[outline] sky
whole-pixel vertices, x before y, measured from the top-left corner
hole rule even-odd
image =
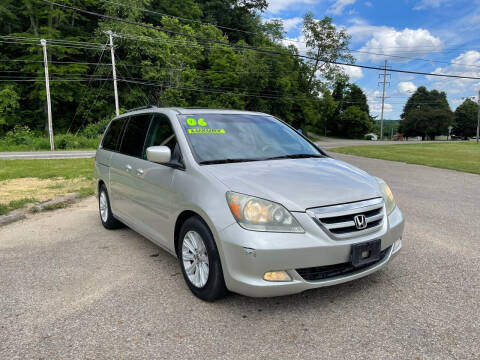
[[[305,53],[302,31],[302,18],[306,12],[311,11],[316,19],[321,19],[326,15],[332,17],[334,24],[339,28],[344,27],[352,37],[350,47],[357,64],[373,66],[384,66],[385,59],[393,69],[418,71],[422,72],[480,77],[480,0],[313,0],[267,0],[270,6],[262,16],[266,19],[282,19],[289,43],[298,47],[301,54]],[[409,96],[420,86],[445,91],[452,111],[463,102],[463,98],[476,96],[480,88],[480,80],[465,80],[417,75],[393,73],[387,79],[385,110],[385,119],[399,119],[404,105]],[[371,115],[380,117],[381,101],[380,71],[346,67],[345,72],[349,75],[351,80],[362,88],[368,97]]]

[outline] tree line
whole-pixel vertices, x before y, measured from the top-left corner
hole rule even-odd
[[[295,55],[299,54],[297,47],[285,41],[285,33],[281,20],[262,21],[261,14],[268,5],[266,0],[86,0],[75,1],[74,6],[87,10],[159,27],[170,33],[92,16],[47,4],[39,0],[4,0],[0,10],[0,34],[12,36],[7,42],[3,36],[0,42],[0,136],[20,124],[40,133],[46,127],[46,105],[42,48],[34,39],[47,38],[47,43],[54,128],[55,132],[76,132],[114,115],[113,87],[109,47],[78,44],[107,44],[106,31],[113,30],[121,111],[147,104],[162,106],[189,106],[254,110],[273,114],[298,128],[318,133],[349,137],[361,137],[373,127],[365,95],[359,87],[350,83],[342,68],[328,61],[355,62],[348,48],[350,36],[345,30],[337,28],[329,17],[316,21],[311,13],[305,14],[303,29],[308,54],[313,60],[264,53],[247,49],[244,45]],[[48,46],[49,39],[58,39],[66,42]],[[181,36],[177,33],[191,34],[197,38]],[[202,41],[197,39],[206,38],[215,42]],[[240,45],[244,47],[227,46],[222,44]]]
[[[286,41],[282,20],[263,21],[261,15],[268,5],[266,0],[78,0],[72,5],[86,10],[158,27],[161,31],[88,15],[69,9],[47,4],[40,0],[3,0],[0,12],[0,135],[4,135],[16,126],[26,126],[34,132],[43,133],[46,127],[46,103],[42,49],[37,39],[46,38],[47,42],[54,129],[55,133],[76,132],[81,131],[92,136],[103,129],[104,125],[114,114],[112,71],[106,31],[115,32],[114,44],[121,111],[148,104],[160,106],[186,106],[245,109],[270,113],[298,128],[319,134],[353,138],[360,138],[376,128],[364,92],[349,80],[343,69],[331,62],[355,63],[349,49],[350,35],[342,28],[337,28],[328,16],[316,21],[310,12],[304,15],[303,31],[308,59],[301,58],[295,43]],[[430,137],[445,132],[446,124],[457,124],[458,134],[470,135],[470,117],[475,104],[466,104],[453,116],[443,93],[419,88],[405,106],[400,129],[405,135]],[[248,46],[286,54],[278,55],[251,50]],[[61,40],[54,44],[50,39]],[[179,33],[192,35],[187,38]]]
[[[475,102],[467,98],[453,113],[447,100],[447,93],[436,90],[429,91],[424,87],[419,87],[406,102],[401,117],[399,132],[408,137],[413,136],[421,136],[423,140],[432,139],[439,135],[449,135],[448,129],[451,125],[451,134],[465,139],[474,136],[476,133],[478,110],[478,106]]]

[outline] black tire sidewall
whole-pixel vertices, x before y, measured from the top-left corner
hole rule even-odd
[[[186,220],[182,226],[179,235],[178,247],[177,251],[181,269],[185,280],[188,286],[193,293],[202,300],[211,301],[224,297],[227,291],[225,285],[220,258],[217,247],[212,234],[210,230],[203,220],[199,217],[193,217]],[[207,253],[209,262],[209,273],[207,283],[202,288],[198,288],[190,282],[184,268],[182,256],[182,248],[185,235],[189,231],[196,231],[201,237],[207,249]]]

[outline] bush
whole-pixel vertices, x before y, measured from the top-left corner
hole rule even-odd
[[[50,145],[49,138],[44,136],[37,136],[33,133],[24,129],[19,129],[21,130],[8,132],[4,138],[0,138],[0,151],[27,151],[50,150]],[[97,148],[100,140],[100,136],[93,138],[88,138],[84,136],[68,133],[70,134],[59,134],[54,136],[54,142],[56,150],[93,149]]]
[[[16,125],[13,130],[7,132],[6,137],[5,135],[4,141],[9,145],[31,145],[32,143],[32,139],[33,135],[31,131],[28,126],[22,126]]]
[[[80,133],[84,136],[90,139],[95,139],[102,135],[111,119],[110,117],[107,117],[95,123],[92,123],[86,126],[84,130]]]
[[[93,138],[88,138],[84,136],[77,135],[70,133],[66,134],[61,134],[54,137],[55,147],[58,150],[77,149],[97,148],[99,141],[99,137]]]

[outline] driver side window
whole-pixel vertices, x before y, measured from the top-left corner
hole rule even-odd
[[[166,115],[160,114],[155,114],[153,118],[150,126],[149,133],[146,140],[144,153],[142,158],[146,159],[146,148],[153,146],[166,146],[170,148],[172,156],[171,162],[181,162],[181,154],[180,150],[175,134],[173,130],[169,119]]]

